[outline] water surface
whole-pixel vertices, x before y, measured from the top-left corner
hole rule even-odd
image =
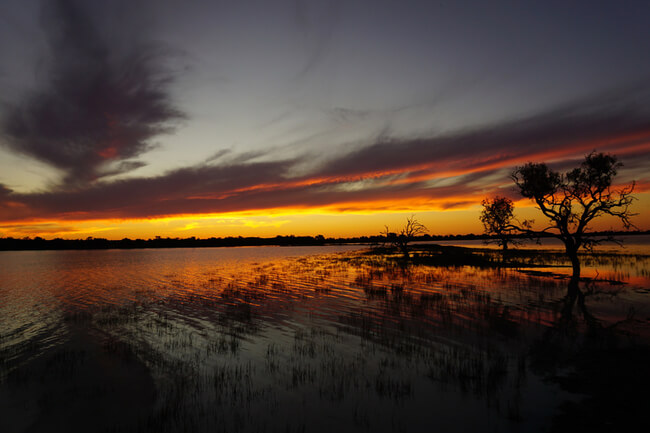
[[[626,236],[617,236],[616,238],[621,244],[609,242],[603,243],[595,248],[595,252],[614,252],[624,254],[650,254],[650,235],[630,235]],[[538,241],[527,241],[510,248],[529,250],[536,249],[564,251],[564,247],[560,239],[554,238],[543,238]],[[475,248],[484,248],[499,249],[500,247],[493,243],[486,243],[481,240],[451,240],[447,241],[436,241],[435,243],[442,245],[448,245]]]
[[[513,268],[414,265],[397,257],[358,253],[355,247],[255,247],[157,250],[38,251],[0,252],[0,406],[7,415],[0,422],[0,431],[301,431],[545,431],[554,428],[563,404],[582,399],[552,379],[573,367],[559,354],[588,346],[609,344],[621,335],[625,344],[646,345],[650,320],[648,256],[637,256],[629,272],[631,259],[613,255],[593,259],[586,269],[629,269],[611,278],[586,280],[581,287],[587,301],[569,303],[562,265],[555,258],[537,266]],[[594,339],[593,334],[611,328],[617,331]]]

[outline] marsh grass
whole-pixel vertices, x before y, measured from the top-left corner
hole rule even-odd
[[[630,317],[627,286],[594,277],[585,288],[587,304],[602,326],[596,339],[577,308],[566,313],[566,279],[548,268],[564,266],[561,258],[528,251],[503,257],[499,252],[447,247],[418,247],[408,260],[387,250],[311,257],[252,265],[235,273],[230,269],[201,272],[200,278],[170,272],[166,289],[138,287],[121,302],[88,302],[65,307],[59,323],[66,336],[55,349],[29,338],[18,344],[14,335],[0,335],[0,396],[13,399],[16,412],[11,423],[3,420],[2,431],[12,432],[46,424],[48,416],[65,423],[53,410],[67,411],[56,403],[59,398],[87,400],[86,408],[141,398],[148,404],[135,404],[114,422],[106,421],[105,430],[136,431],[207,431],[246,432],[359,430],[364,431],[425,431],[444,424],[448,430],[466,431],[481,427],[500,431],[547,428],[561,397],[559,381],[543,383],[537,377],[553,377],[566,370],[583,345],[611,344],[621,336],[605,330],[620,321],[631,320],[623,339],[634,340],[631,330],[644,329]],[[630,258],[590,256],[594,264],[625,268],[631,264],[646,273],[647,257]],[[468,419],[460,423],[451,407],[462,408]],[[88,380],[107,365],[111,375]],[[539,407],[539,400],[555,397],[552,407]],[[130,382],[139,383],[144,391],[134,394]],[[549,353],[558,356],[554,362],[544,359]],[[26,403],[39,394],[36,406]],[[109,420],[109,410],[100,414]]]

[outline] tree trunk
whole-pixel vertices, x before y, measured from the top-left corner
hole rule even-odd
[[[580,261],[577,254],[577,251],[575,251],[567,249],[567,253],[571,261],[572,267],[573,268],[572,279],[576,279],[576,283],[578,281],[580,277],[581,269]]]

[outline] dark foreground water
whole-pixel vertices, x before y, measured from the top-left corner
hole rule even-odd
[[[542,255],[525,257],[529,266],[509,268],[420,260],[406,263],[398,257],[352,252],[350,247],[257,248],[219,249],[0,252],[0,432],[95,431],[321,432],[342,431],[397,432],[456,432],[561,431],[571,427],[607,431],[648,431],[646,411],[650,331],[650,257],[641,253],[584,257],[588,279],[580,283],[580,297],[568,297],[565,262]],[[445,257],[446,251],[422,252],[418,256]],[[499,253],[475,252],[479,257]]]

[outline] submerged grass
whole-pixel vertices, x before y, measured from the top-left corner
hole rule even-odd
[[[39,430],[51,416],[64,425],[63,417],[51,412],[72,413],[56,401],[85,399],[85,408],[104,405],[109,400],[129,402],[138,396],[148,403],[112,420],[102,411],[106,424],[92,426],[94,431],[215,431],[244,432],[360,430],[365,431],[425,431],[444,425],[448,431],[550,429],[560,385],[575,392],[562,378],[589,351],[647,343],[631,334],[641,326],[629,317],[625,288],[594,278],[585,289],[585,305],[568,305],[566,281],[539,267],[563,266],[563,258],[531,251],[507,253],[451,247],[417,246],[408,260],[388,250],[372,250],[335,256],[318,256],[252,266],[232,275],[232,270],[204,273],[201,279],[189,281],[170,273],[178,290],[160,290],[138,287],[130,301],[69,307],[62,314],[61,324],[67,336],[62,345],[50,350],[28,340],[21,345],[8,336],[0,336],[0,398],[11,398],[15,413],[0,424],[2,432]],[[595,263],[617,262],[620,258],[591,256]],[[106,368],[112,373],[100,380],[87,378]],[[460,423],[450,406],[461,408],[467,419]],[[629,319],[634,326],[621,329],[608,326]],[[597,331],[586,317],[587,308],[601,326]],[[555,395],[554,405],[540,408],[538,402]],[[142,386],[143,394],[133,393],[129,380]],[[634,265],[643,268],[648,261],[640,256]],[[83,424],[75,422],[69,425],[71,432]],[[545,384],[532,377],[553,378]],[[36,405],[27,402],[39,394]],[[624,368],[626,363],[612,355]]]

